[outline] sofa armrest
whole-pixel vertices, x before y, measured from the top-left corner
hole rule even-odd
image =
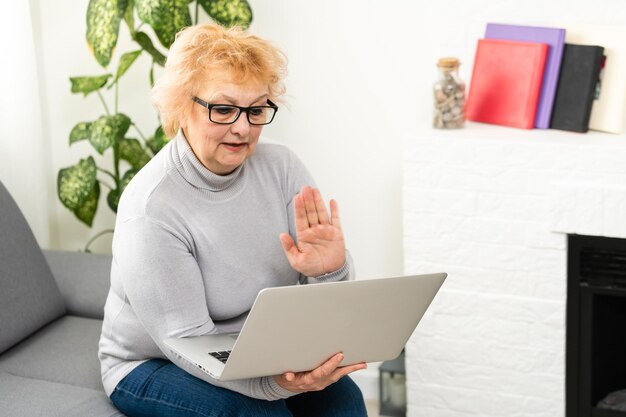
[[[57,282],[66,305],[67,313],[73,315],[91,318],[103,319],[103,311],[110,285],[110,274],[112,259],[112,255],[76,252],[44,250],[44,255]]]

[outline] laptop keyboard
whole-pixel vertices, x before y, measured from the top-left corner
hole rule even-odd
[[[220,351],[218,352],[209,352],[209,354],[219,360],[223,363],[225,364],[226,363],[231,352],[232,351]]]

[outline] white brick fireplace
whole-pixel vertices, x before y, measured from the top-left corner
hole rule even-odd
[[[436,131],[426,127],[406,136],[404,145],[403,198],[405,273],[446,271],[450,276],[407,346],[408,417],[470,417],[563,417],[565,408],[565,354],[566,234],[571,233],[626,238],[626,135],[613,135],[594,132],[579,134],[548,130],[523,130],[469,123],[464,130]]]

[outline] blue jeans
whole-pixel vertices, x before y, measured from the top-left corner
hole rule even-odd
[[[111,396],[112,401],[118,409],[130,417],[156,417],[160,416],[175,417],[238,417],[242,416],[275,417],[365,417],[367,414],[361,391],[351,379],[347,376],[321,391],[298,394],[285,400],[270,401],[255,399],[211,384],[195,377],[168,361],[159,359],[153,359],[137,367],[118,384]]]

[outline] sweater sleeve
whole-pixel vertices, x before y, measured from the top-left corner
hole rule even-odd
[[[209,383],[255,398],[267,400],[275,400],[288,397],[295,394],[277,385],[273,377],[266,377],[224,382],[218,381],[196,368],[192,363],[173,353],[163,344],[163,340],[170,337],[198,336],[217,333],[217,329],[209,314],[201,271],[185,239],[165,225],[144,217],[140,217],[118,223],[113,244],[113,254],[120,280],[129,303],[139,321],[163,355],[185,371]],[[139,336],[132,343],[142,344],[149,343],[146,339]],[[137,351],[151,351],[151,346],[137,346]]]

